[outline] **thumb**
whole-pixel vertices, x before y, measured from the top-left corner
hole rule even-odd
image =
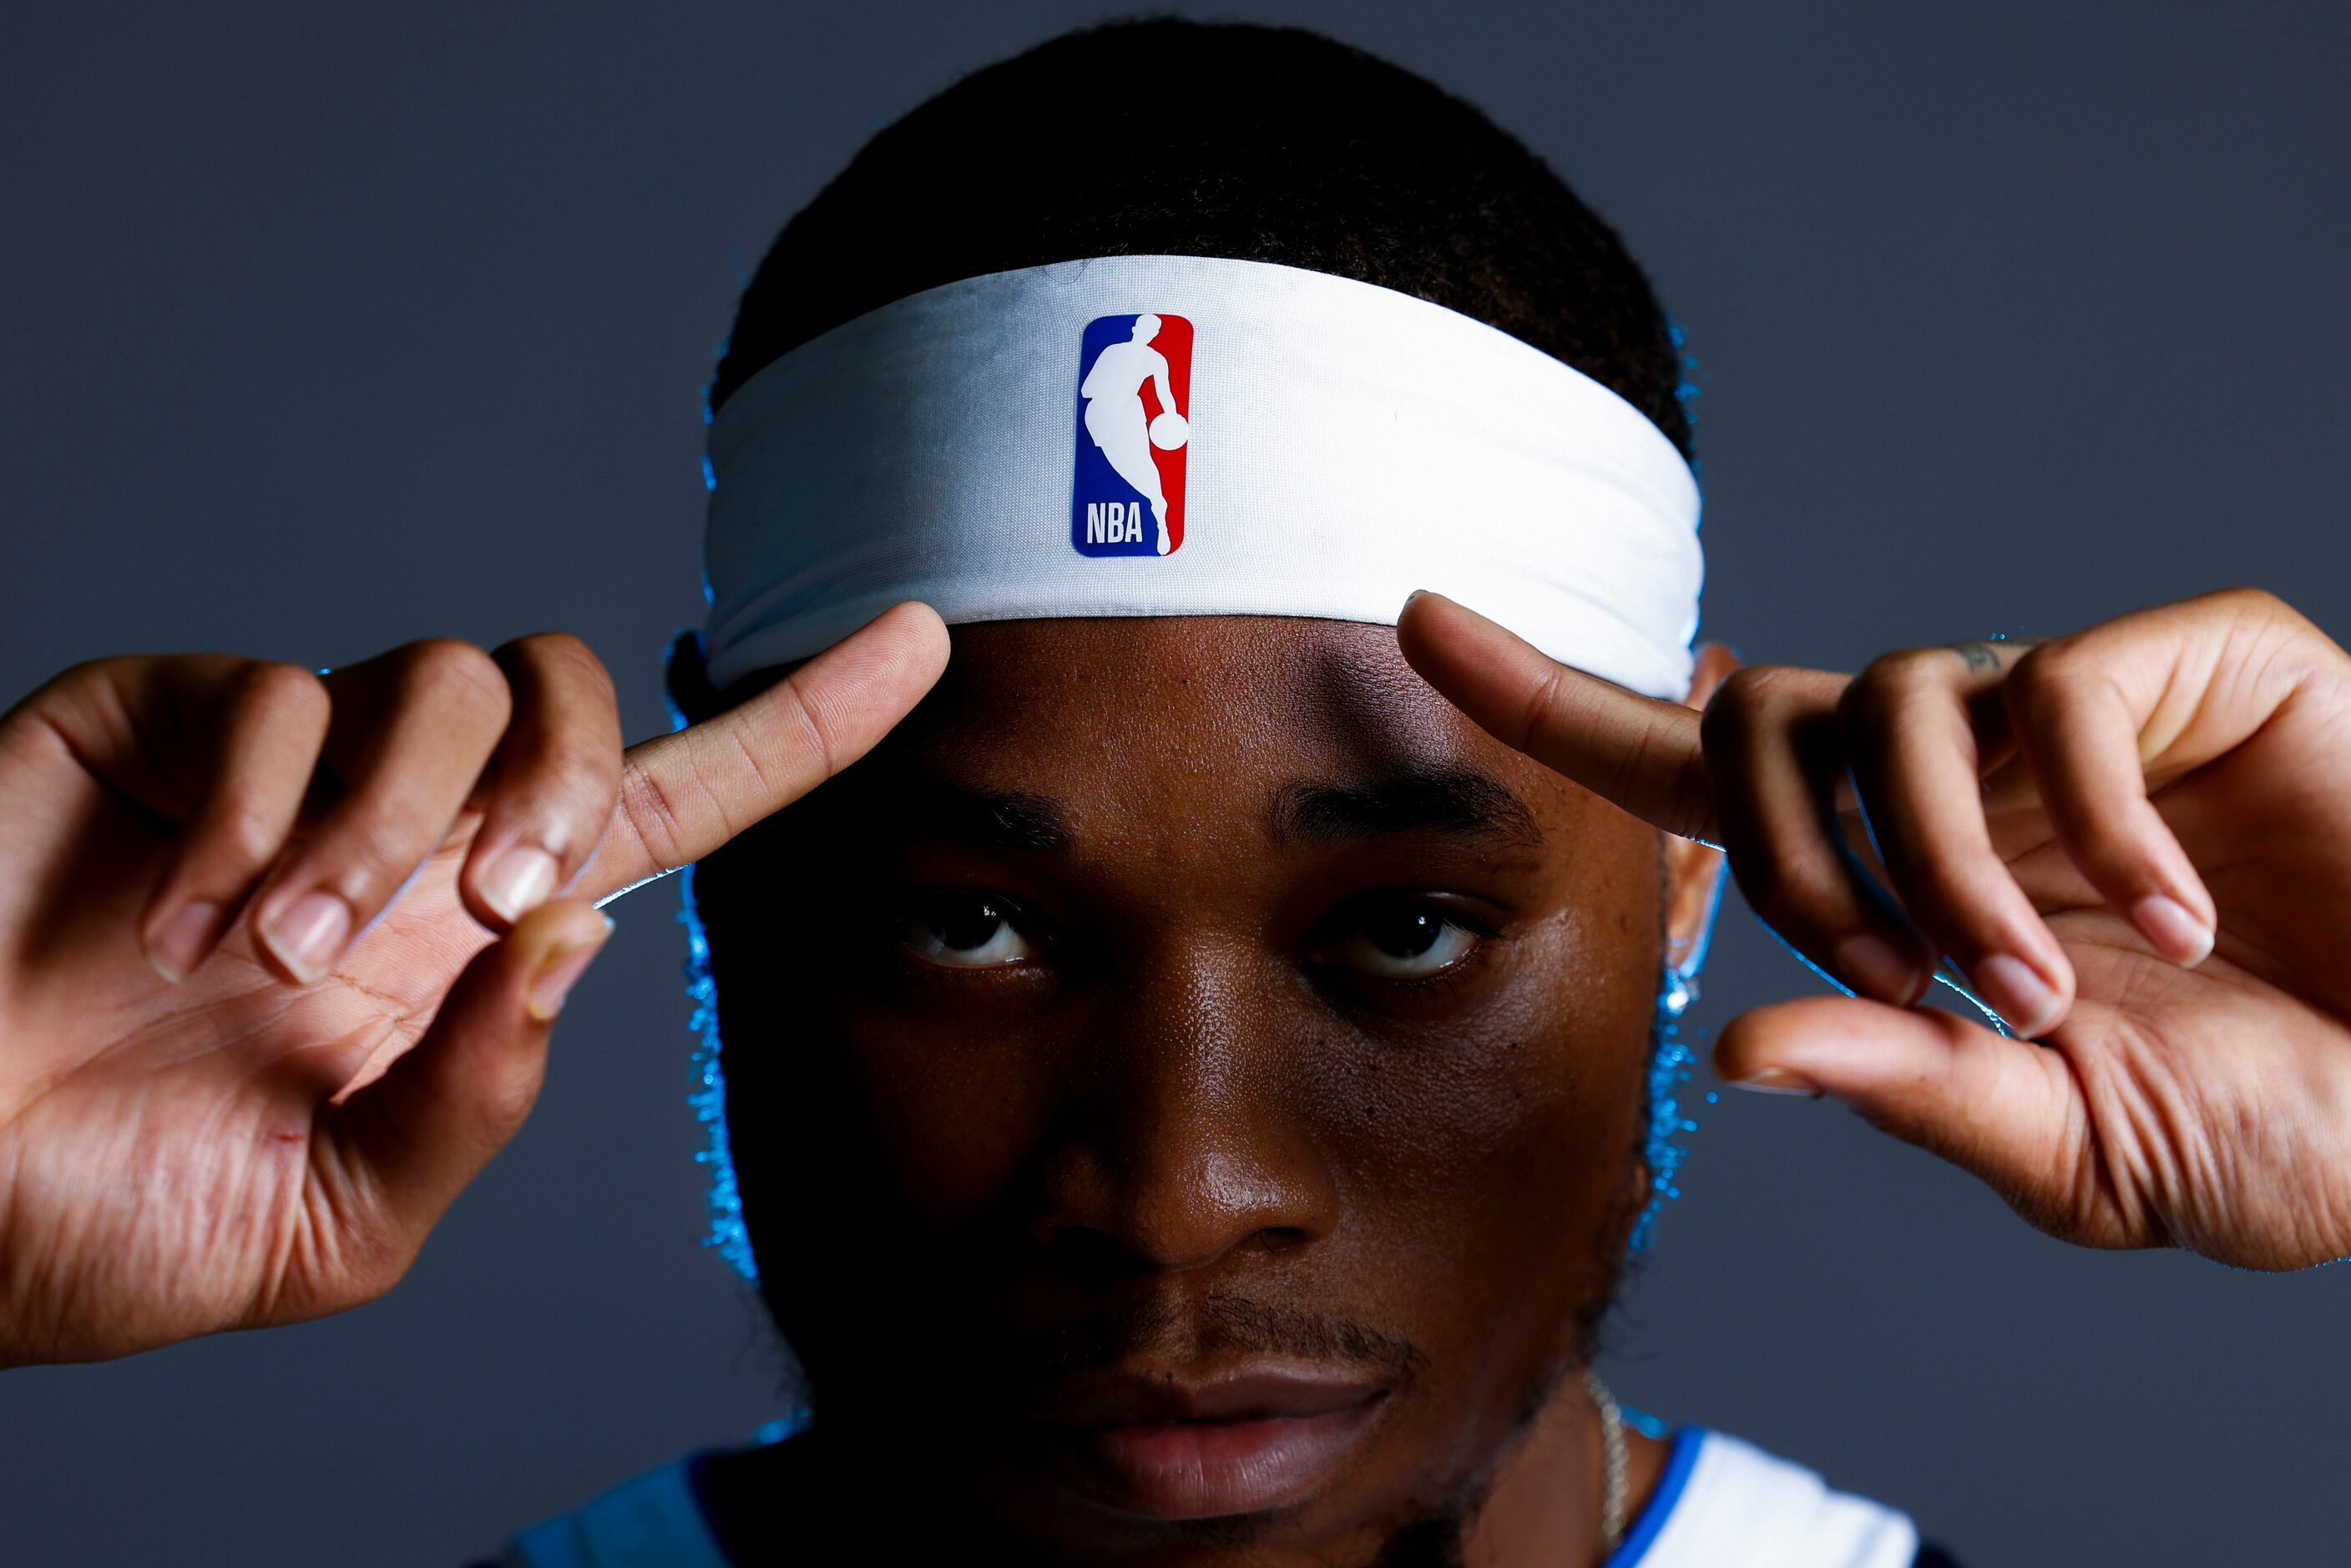
[[[1953,1013],[1897,1008],[1858,998],[1814,997],[1769,1005],[1742,1013],[1723,1030],[1715,1055],[1716,1072],[1735,1086],[1767,1092],[1827,1096],[1841,1101],[1880,1129],[1928,1150],[1983,1179],[2028,1218],[2045,1224],[2070,1197],[2085,1125],[2079,1089],[2059,1051],[2001,1035]]]
[[[553,901],[528,914],[507,936],[477,954],[451,989],[428,1032],[377,1081],[329,1112],[325,1128],[333,1170],[350,1185],[353,1212],[370,1212],[401,1268],[457,1195],[520,1128],[542,1085],[551,1026],[569,990],[603,946],[613,923],[583,901]]]

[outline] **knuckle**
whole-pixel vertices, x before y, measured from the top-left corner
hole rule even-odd
[[[39,688],[36,695],[65,694],[94,686],[130,683],[148,662],[138,655],[114,655],[81,661],[57,672]]]
[[[1553,662],[1545,671],[1542,677],[1528,694],[1526,703],[1517,717],[1510,741],[1516,748],[1524,749],[1541,730],[1547,717],[1561,710],[1565,674],[1563,667]]]
[[[1784,666],[1763,664],[1744,665],[1728,675],[1719,686],[1715,701],[1729,706],[1750,706],[1768,696],[1784,679]]]
[[[404,814],[380,809],[359,814],[340,826],[331,852],[343,870],[329,878],[357,904],[369,906],[388,897],[408,879],[433,847],[424,830]]]
[[[225,803],[211,826],[209,835],[214,852],[241,869],[253,869],[270,860],[279,849],[283,826],[278,817],[261,801],[247,796]]]
[[[1718,738],[1730,744],[1752,736],[1771,698],[1772,666],[1745,666],[1726,676],[1706,706],[1701,719],[1701,736],[1711,747]]]
[[[2270,591],[2248,585],[2241,585],[2220,591],[2210,597],[2224,608],[2239,615],[2250,618],[2302,620],[2302,615],[2290,603]]]
[[[2284,648],[2314,642],[2333,648],[2334,643],[2319,626],[2290,603],[2269,591],[2246,586],[2225,591],[2222,594],[2230,618],[2248,634]]]
[[[2136,903],[2144,893],[2160,886],[2158,868],[2135,844],[2117,836],[2078,827],[2065,842],[2065,853],[2080,874],[2119,907]]]
[[[536,763],[545,787],[560,795],[590,799],[607,804],[623,771],[622,753],[617,744],[596,737],[564,732],[548,738]]]
[[[2067,854],[2095,882],[2116,882],[2158,872],[2158,859],[2134,828],[2136,824],[2126,814],[2092,811],[2067,811],[2064,815]]]
[[[2042,671],[2032,680],[2005,693],[2004,701],[2009,719],[2037,777],[2059,783],[2072,777],[2071,767],[2082,755],[2085,743],[2104,728],[2102,721],[2117,700],[2101,674],[2094,669],[2057,667]]]
[[[1807,688],[1815,673],[1792,666],[1759,665],[1743,668],[1726,679],[1700,717],[1701,746],[1709,759],[1745,757],[1768,748],[1775,737],[1785,737],[1817,700],[1817,693]]]
[[[649,780],[627,781],[618,748],[598,747],[575,739],[541,752],[527,769],[499,784],[497,815],[533,824],[528,831],[559,857],[585,852],[603,837],[617,813],[625,817],[643,835],[650,821],[661,821],[674,840],[674,813],[665,798],[647,802],[641,791],[659,789]]]
[[[2096,676],[2096,663],[2070,637],[2040,644],[2023,655],[2004,683],[2003,693],[2011,713],[2022,723],[2031,724],[2049,717],[2078,701],[2085,682]]]
[[[1875,727],[1888,722],[1919,697],[1949,689],[1948,650],[1912,648],[1890,652],[1872,660],[1839,695],[1838,712],[1845,723]]]
[[[1736,709],[1775,711],[1801,705],[1803,686],[1817,673],[1792,665],[1759,664],[1741,667],[1724,679],[1710,707],[1717,702]]]
[[[1856,677],[1839,696],[1836,712],[1841,728],[1849,735],[1875,735],[1887,728],[1904,706],[1911,691],[1879,674],[1875,664]]]
[[[1754,843],[1732,847],[1728,857],[1742,894],[1757,916],[1784,939],[1802,948],[1816,945],[1834,926],[1834,911],[1839,901],[1838,891],[1807,863]]]
[[[1698,833],[1713,821],[1714,802],[1711,782],[1701,757],[1691,758],[1676,771],[1670,799],[1671,818],[1667,830],[1678,834],[1688,835]]]
[[[281,662],[256,661],[246,665],[237,677],[235,705],[267,720],[289,724],[324,724],[330,711],[331,699],[323,682],[313,672],[298,665]]]
[[[1893,690],[1910,690],[1923,685],[1938,686],[1948,685],[1948,673],[1953,657],[1949,649],[1912,647],[1890,651],[1876,657],[1865,669],[1859,678]]]
[[[461,639],[439,638],[419,641],[402,650],[405,685],[421,693],[429,694],[436,703],[459,703],[474,713],[505,714],[511,706],[511,694],[504,673],[486,651]]]
[[[166,669],[202,670],[217,662],[221,655],[110,655],[78,662],[56,672],[19,703],[5,711],[9,716],[36,710],[87,717],[120,713],[128,695],[140,689],[152,674]]]
[[[840,737],[820,702],[811,702],[796,672],[784,682],[792,698],[790,706],[801,736],[801,749],[818,759],[823,778],[831,778],[840,770]],[[768,783],[760,758],[745,748],[763,783]]]
[[[508,645],[516,656],[555,671],[589,690],[610,696],[615,689],[607,666],[580,638],[567,632],[550,632],[529,634]]]
[[[650,857],[665,865],[677,863],[684,839],[679,806],[659,778],[649,770],[632,770],[622,781],[614,809],[614,817],[624,824]]]
[[[536,1104],[541,1087],[541,1077],[538,1073],[512,1072],[501,1074],[483,1090],[477,1109],[486,1135],[494,1147],[503,1145],[524,1125]]]
[[[1931,851],[1905,863],[1895,876],[1896,898],[1907,916],[1930,934],[1944,949],[1971,958],[1980,950],[2006,946],[2006,921],[1985,894],[1998,870],[1979,864],[1973,858]]]
[[[1857,679],[1839,699],[1836,714],[1837,727],[1848,757],[1856,768],[1870,772],[1921,757],[1921,746],[1932,746],[1944,734],[1944,725],[1959,712],[1957,698],[1948,686],[1910,681],[1896,684],[1866,684]]]
[[[500,650],[499,661],[528,672],[517,687],[527,699],[542,676],[559,669],[549,682],[575,698],[584,693],[590,703],[584,709],[575,702],[543,706],[525,701],[523,719],[509,732],[503,750],[507,760],[529,777],[533,788],[594,795],[605,805],[623,766],[614,693],[609,673],[582,643],[566,633],[540,633]],[[536,644],[527,655],[519,650]]]

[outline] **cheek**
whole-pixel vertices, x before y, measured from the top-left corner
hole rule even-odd
[[[801,1197],[758,1216],[768,1229],[850,1207],[862,1211],[863,1224],[908,1204],[899,1189],[961,1185],[959,1173],[986,1163],[1020,1087],[998,1045],[1019,1034],[1028,1008],[1008,992],[998,1005],[958,1009],[952,1018],[895,1003],[877,975],[890,950],[854,894],[879,875],[839,866],[829,848],[853,830],[814,815],[762,825],[697,868],[697,886],[716,982],[734,1159],[746,1186],[768,1191],[792,1183]],[[852,1206],[809,1199],[824,1193],[858,1195]]]
[[[1522,983],[1432,1036],[1354,1056],[1345,1076],[1322,1087],[1330,1115],[1327,1143],[1343,1172],[1359,1246],[1407,1270],[1417,1289],[1449,1297],[1453,1308],[1489,1322],[1521,1308],[1555,1320],[1562,1299],[1604,1288],[1637,1145],[1646,1061],[1650,987],[1632,981],[1621,967],[1592,964],[1581,977],[1561,971],[1583,945],[1562,930],[1520,936],[1511,966],[1541,974],[1544,983]]]
[[[965,1221],[1015,1182],[1038,1120],[1019,1051],[990,1038],[986,1019],[966,1019],[968,1033],[905,1024],[841,999],[822,974],[773,969],[753,980],[722,962],[718,971],[733,1152],[757,1240],[793,1231],[801,1241],[902,1258],[908,1239]]]
[[[1489,996],[1442,1027],[1347,1056],[1348,1072],[1326,1082],[1326,1144],[1344,1173],[1351,1234],[1333,1260],[1430,1354],[1428,1402],[1452,1406],[1467,1444],[1520,1415],[1515,1401],[1569,1349],[1605,1301],[1637,1206],[1637,1182],[1656,958],[1654,888],[1635,860],[1551,919],[1516,933]]]

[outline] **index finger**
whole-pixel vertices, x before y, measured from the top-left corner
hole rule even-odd
[[[1700,738],[1701,714],[1681,704],[1652,699],[1559,664],[1498,623],[1437,593],[1421,592],[1409,601],[1396,624],[1399,644],[1407,661],[1434,687],[1495,737],[1665,831],[1713,843],[1720,839]]]
[[[695,862],[860,758],[915,706],[945,669],[949,643],[944,622],[928,606],[911,601],[897,605],[752,698],[715,717],[629,748],[607,840],[582,878],[576,895],[598,902]]]

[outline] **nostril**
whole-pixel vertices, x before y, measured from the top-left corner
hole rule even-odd
[[[1260,1229],[1254,1239],[1261,1248],[1270,1252],[1282,1252],[1305,1245],[1310,1239],[1309,1235],[1304,1229],[1292,1227],[1278,1227]]]

